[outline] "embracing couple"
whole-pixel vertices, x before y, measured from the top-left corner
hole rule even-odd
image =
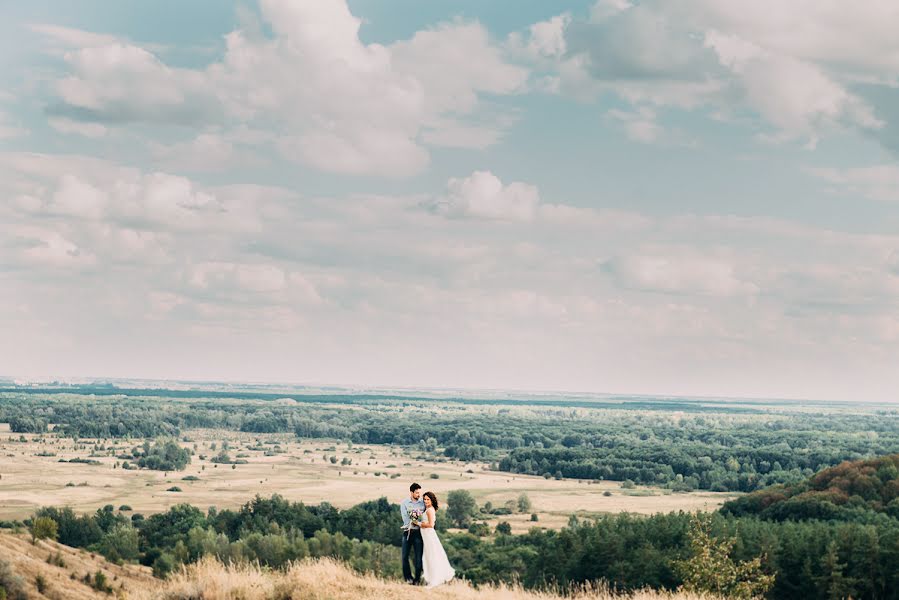
[[[436,514],[439,509],[438,498],[431,490],[422,494],[420,485],[414,482],[410,487],[410,495],[400,503],[403,522],[402,565],[404,577],[407,583],[419,585],[423,576],[429,587],[435,587],[451,580],[455,574],[435,530]],[[414,564],[414,578],[409,564],[410,554]]]

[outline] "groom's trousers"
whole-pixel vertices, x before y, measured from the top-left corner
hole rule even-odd
[[[415,528],[407,532],[403,532],[402,553],[401,557],[403,574],[406,581],[418,584],[421,578],[422,572],[423,541],[420,529]],[[410,554],[412,555],[414,567],[414,578],[413,578],[409,563]]]

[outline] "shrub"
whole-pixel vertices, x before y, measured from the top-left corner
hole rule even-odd
[[[49,517],[43,516],[34,519],[31,525],[32,542],[41,539],[47,539],[56,540],[58,536],[58,525],[56,521]]]
[[[9,563],[0,558],[0,598],[6,598],[6,600],[28,600],[28,595],[25,589],[25,583],[22,577],[14,573]]]
[[[44,576],[40,574],[38,574],[35,579],[35,586],[39,593],[43,594],[47,591],[48,587],[46,580]]]
[[[532,503],[529,497],[526,493],[523,493],[518,497],[517,504],[519,512],[528,512],[532,507]]]

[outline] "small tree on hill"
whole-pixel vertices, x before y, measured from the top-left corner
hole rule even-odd
[[[762,566],[762,557],[737,563],[730,557],[736,538],[716,538],[711,535],[711,516],[698,514],[693,517],[688,534],[691,551],[690,558],[674,563],[684,580],[683,589],[690,592],[709,593],[723,597],[749,600],[763,597],[773,585],[775,577],[764,572]]]
[[[39,517],[34,519],[31,526],[32,542],[35,542],[39,539],[47,539],[56,540],[58,536],[58,525],[56,521],[49,517]]]

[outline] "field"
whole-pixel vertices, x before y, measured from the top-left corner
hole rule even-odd
[[[115,455],[129,452],[138,441],[60,438],[52,434],[12,434],[6,424],[0,425],[0,519],[24,519],[41,505],[69,505],[77,511],[91,511],[108,504],[129,506],[136,512],[151,514],[185,502],[201,507],[234,508],[256,495],[280,494],[289,499],[312,504],[328,502],[341,509],[384,496],[396,503],[405,496],[410,482],[417,481],[440,496],[453,489],[469,489],[481,505],[488,501],[497,507],[525,492],[533,503],[533,511],[493,519],[509,521],[516,533],[534,526],[559,528],[567,524],[571,514],[586,515],[627,511],[644,514],[677,510],[712,510],[735,494],[706,492],[674,493],[665,489],[640,486],[624,490],[619,483],[549,479],[491,471],[484,462],[464,463],[393,446],[336,444],[332,442],[302,441],[290,434],[254,434],[220,430],[190,430],[183,433],[181,445],[196,452],[186,470],[166,473],[146,470],[124,470]],[[227,465],[209,461],[225,443],[231,456],[247,464]],[[59,462],[73,459],[89,460],[95,463]],[[531,522],[531,512],[538,515],[538,523]],[[350,465],[340,464],[345,459],[352,461]],[[197,481],[182,480],[193,475]],[[166,490],[178,486],[180,492]]]

